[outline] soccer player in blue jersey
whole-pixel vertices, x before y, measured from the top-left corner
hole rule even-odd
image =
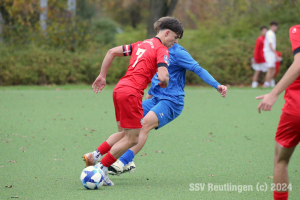
[[[215,88],[220,93],[222,97],[226,97],[227,91],[227,87],[218,83],[208,72],[199,65],[185,49],[176,42],[173,47],[169,49],[169,58],[170,64],[168,68],[169,76],[169,84],[167,88],[161,88],[157,73],[152,80],[151,87],[148,92],[148,94],[142,104],[143,108],[143,126],[140,133],[138,144],[134,146],[123,154],[116,162],[109,167],[109,173],[112,175],[119,175],[124,172],[134,172],[135,168],[133,161],[134,156],[142,149],[147,140],[149,131],[154,128],[159,129],[172,121],[180,115],[184,106],[184,98],[185,94],[184,90],[185,84],[186,71],[189,70],[195,73],[208,84]],[[154,23],[154,28],[156,29],[157,25]]]

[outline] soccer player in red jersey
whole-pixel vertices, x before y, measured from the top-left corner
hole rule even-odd
[[[266,26],[262,26],[260,29],[261,31],[261,35],[257,38],[254,51],[254,57],[252,63],[252,67],[255,71],[254,76],[253,74],[252,88],[256,88],[258,85],[258,78],[261,72],[267,72],[268,70],[264,56],[264,52],[263,52],[265,36],[268,29]]]
[[[113,92],[113,98],[115,109],[115,114],[119,132],[112,135],[93,152],[88,153],[83,156],[86,166],[95,165],[97,161],[102,155],[106,154],[96,166],[101,168],[105,175],[104,180],[104,185],[110,186],[115,185],[109,179],[107,175],[107,169],[112,164],[130,148],[138,143],[140,130],[142,127],[141,121],[143,117],[142,98],[144,94],[144,90],[151,81],[156,72],[158,73],[159,85],[162,87],[167,87],[169,78],[168,76],[169,54],[168,49],[174,45],[183,34],[183,26],[176,18],[170,17],[165,17],[158,20],[161,20],[160,29],[156,37],[143,41],[138,42],[128,45],[119,46],[109,50],[103,61],[100,74],[92,85],[95,93],[101,92],[106,84],[106,79],[107,72],[115,56],[131,56],[130,62],[125,76],[120,79]]]
[[[275,190],[273,195],[275,200],[288,200],[288,190],[290,187],[288,177],[288,164],[295,148],[298,144],[300,140],[300,25],[297,25],[290,28],[289,32],[294,56],[294,60],[292,64],[280,81],[270,93],[255,98],[262,100],[258,107],[259,114],[261,110],[270,112],[280,93],[282,93],[285,89],[285,102],[275,138],[276,143],[275,146],[274,171],[274,184]]]

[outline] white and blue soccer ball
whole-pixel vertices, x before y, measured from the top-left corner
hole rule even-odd
[[[86,167],[82,172],[80,178],[82,185],[87,189],[98,189],[103,185],[104,179],[104,174],[102,170],[94,166],[88,166],[90,167]]]

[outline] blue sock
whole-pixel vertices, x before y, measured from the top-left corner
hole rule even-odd
[[[127,164],[132,161],[135,156],[134,152],[133,151],[129,149],[129,150],[126,151],[119,159],[124,165],[125,166]]]

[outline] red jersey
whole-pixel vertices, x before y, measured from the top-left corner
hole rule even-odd
[[[261,36],[259,36],[256,41],[254,53],[254,59],[256,63],[264,63],[265,61],[263,49],[264,47],[264,43],[265,37]]]
[[[144,95],[144,91],[157,71],[157,67],[168,67],[169,63],[169,53],[168,48],[161,43],[160,39],[155,37],[155,38],[150,39],[143,41],[137,42],[130,45],[123,45],[123,53],[125,57],[131,55],[130,63],[129,64],[128,69],[124,77],[122,77],[116,86],[114,90],[116,92],[122,92],[131,94],[139,97]]]
[[[285,102],[284,106],[282,110],[287,113],[293,115],[300,116],[300,75],[291,85],[287,87],[286,91],[284,96]],[[289,31],[291,44],[292,44],[292,48],[295,56],[296,53],[300,53],[300,25],[296,25],[296,26],[291,27]]]

